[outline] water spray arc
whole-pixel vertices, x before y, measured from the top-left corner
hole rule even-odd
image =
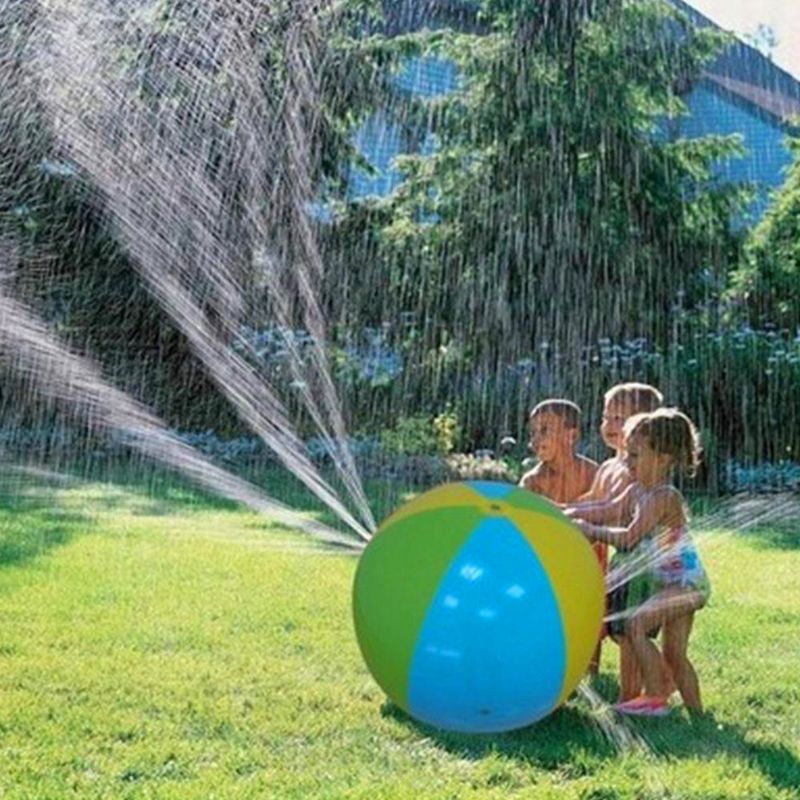
[[[248,26],[257,16],[256,3],[227,16],[210,14],[227,8],[224,3],[196,24],[205,49],[194,43],[193,50],[224,64],[232,76],[245,76],[242,87],[234,81],[231,96],[216,97],[202,68],[190,61],[171,60],[160,76],[192,86],[192,97],[175,109],[142,107],[130,83],[131,75],[102,57],[137,29],[136,13],[121,18],[108,9],[105,16],[75,3],[47,3],[45,20],[53,27],[38,48],[43,98],[51,114],[58,140],[98,190],[100,201],[148,288],[172,318],[219,387],[247,423],[307,487],[337,513],[361,538],[368,539],[375,525],[346,442],[344,424],[324,352],[324,324],[306,264],[310,259],[318,273],[322,267],[310,227],[303,228],[304,248],[313,255],[296,270],[314,346],[313,365],[327,414],[333,419],[333,434],[328,430],[324,416],[309,389],[303,387],[303,397],[334,458],[334,463],[356,504],[363,523],[344,508],[333,489],[318,474],[275,392],[229,344],[235,342],[248,351],[237,327],[244,309],[244,285],[235,265],[253,251],[232,239],[250,225],[255,229],[262,247],[266,225],[261,218],[266,196],[260,184],[256,193],[244,191],[246,222],[235,219],[230,208],[237,200],[209,178],[203,154],[227,122],[222,109],[226,101],[241,109],[258,107],[248,101],[259,95],[260,84],[249,85],[255,55],[247,45]],[[253,138],[255,129],[245,121],[228,141],[237,159],[231,168],[237,176],[255,174],[267,166],[262,159],[246,161],[255,148],[237,148],[247,140],[269,147],[269,143]],[[279,321],[288,322],[288,303],[273,286],[272,297],[278,296]],[[308,226],[298,196],[292,222]],[[293,370],[298,370],[299,353],[292,352]]]

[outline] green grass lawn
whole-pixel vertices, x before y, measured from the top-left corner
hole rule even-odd
[[[82,482],[13,481],[6,475],[0,499],[0,798],[399,798],[555,798],[796,799],[800,795],[800,536],[789,526],[747,533],[714,532],[700,543],[715,586],[711,605],[698,615],[692,648],[709,711],[698,719],[676,710],[668,719],[634,721],[621,730],[644,746],[621,749],[603,731],[600,716],[583,700],[574,700],[535,727],[505,735],[473,737],[443,734],[419,725],[388,704],[362,664],[352,630],[349,603],[355,559],[326,552],[262,518],[223,503],[204,502],[184,490],[163,485],[155,493]],[[615,651],[607,645],[598,690],[607,700],[615,697]]]

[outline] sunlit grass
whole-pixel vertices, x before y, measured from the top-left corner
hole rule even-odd
[[[183,489],[163,484],[153,494],[100,484],[7,482],[0,496],[0,792],[6,798],[117,797],[200,798],[578,798],[586,800],[621,798],[796,798],[800,777],[800,542],[789,530],[768,529],[743,536],[720,531],[702,541],[715,589],[711,605],[698,616],[692,647],[709,712],[696,720],[677,710],[669,719],[634,722],[631,726],[650,748],[621,754],[599,729],[586,702],[577,700],[535,727],[504,736],[472,737],[441,734],[417,725],[388,704],[363,667],[352,632],[349,603],[354,559],[327,552],[255,515],[225,504],[207,503]],[[600,693],[613,700],[615,651],[606,646]]]

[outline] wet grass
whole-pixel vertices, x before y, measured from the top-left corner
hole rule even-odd
[[[0,528],[4,544],[0,576],[0,794],[6,798],[526,798],[722,800],[795,800],[800,782],[800,549],[785,546],[790,529],[747,535],[718,531],[701,543],[715,584],[711,605],[698,616],[692,647],[709,710],[697,718],[678,710],[668,719],[633,722],[629,727],[648,747],[622,753],[602,732],[587,702],[576,699],[535,727],[502,736],[472,737],[440,733],[419,725],[386,701],[362,664],[352,632],[349,605],[354,559],[330,554],[248,512],[201,497],[167,481],[139,490],[106,484],[6,477],[0,485]],[[598,690],[609,700],[616,694],[615,652],[607,646]]]

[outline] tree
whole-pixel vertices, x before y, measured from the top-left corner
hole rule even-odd
[[[220,420],[219,401],[174,323],[148,293],[132,262],[159,238],[182,252],[187,266],[213,260],[213,271],[182,274],[185,287],[225,336],[243,320],[263,320],[263,259],[257,257],[267,238],[291,265],[305,244],[298,233],[298,210],[322,185],[341,186],[355,154],[348,131],[381,87],[381,78],[395,54],[379,49],[361,35],[373,12],[371,0],[315,3],[290,1],[229,3],[176,0],[122,4],[112,2],[33,4],[20,0],[7,0],[0,35],[0,129],[4,145],[0,161],[0,234],[14,240],[18,261],[14,285],[75,347],[105,356],[110,373],[174,422],[197,426]],[[63,82],[52,80],[72,96],[45,99],[49,86],[41,71],[49,62],[44,53],[65,64]],[[57,136],[53,128],[53,106],[72,116]],[[308,133],[301,153],[291,131]],[[240,304],[228,302],[230,285],[235,286]],[[68,61],[71,55],[86,60],[85,69]],[[192,193],[192,179],[203,190]],[[309,63],[291,63],[299,55]]]
[[[785,184],[776,194],[762,221],[753,231],[746,244],[742,263],[734,273],[729,297],[736,302],[754,324],[770,323],[782,327],[794,328],[800,325],[800,139],[792,142],[795,160],[789,170]]]
[[[763,23],[759,23],[753,33],[747,34],[743,37],[749,44],[761,52],[771,60],[772,60],[773,53],[779,44],[779,40],[775,31],[772,27]]]
[[[420,37],[419,46],[457,61],[464,81],[463,90],[428,103],[424,113],[406,108],[407,125],[433,125],[439,145],[434,154],[403,159],[407,180],[389,199],[356,212],[340,230],[345,248],[364,246],[375,269],[359,276],[371,295],[360,306],[413,312],[431,324],[431,347],[442,333],[470,348],[479,363],[496,363],[527,352],[543,338],[571,355],[598,337],[646,336],[662,343],[668,337],[678,290],[691,302],[703,296],[702,270],[724,275],[739,242],[729,223],[743,198],[741,190],[716,184],[713,162],[738,150],[735,136],[673,141],[666,135],[666,119],[686,110],[677,92],[695,78],[725,40],[715,32],[694,29],[686,18],[662,3],[613,0],[565,3],[488,0],[482,4],[486,35],[438,32]],[[375,303],[375,291],[389,287],[381,303]]]

